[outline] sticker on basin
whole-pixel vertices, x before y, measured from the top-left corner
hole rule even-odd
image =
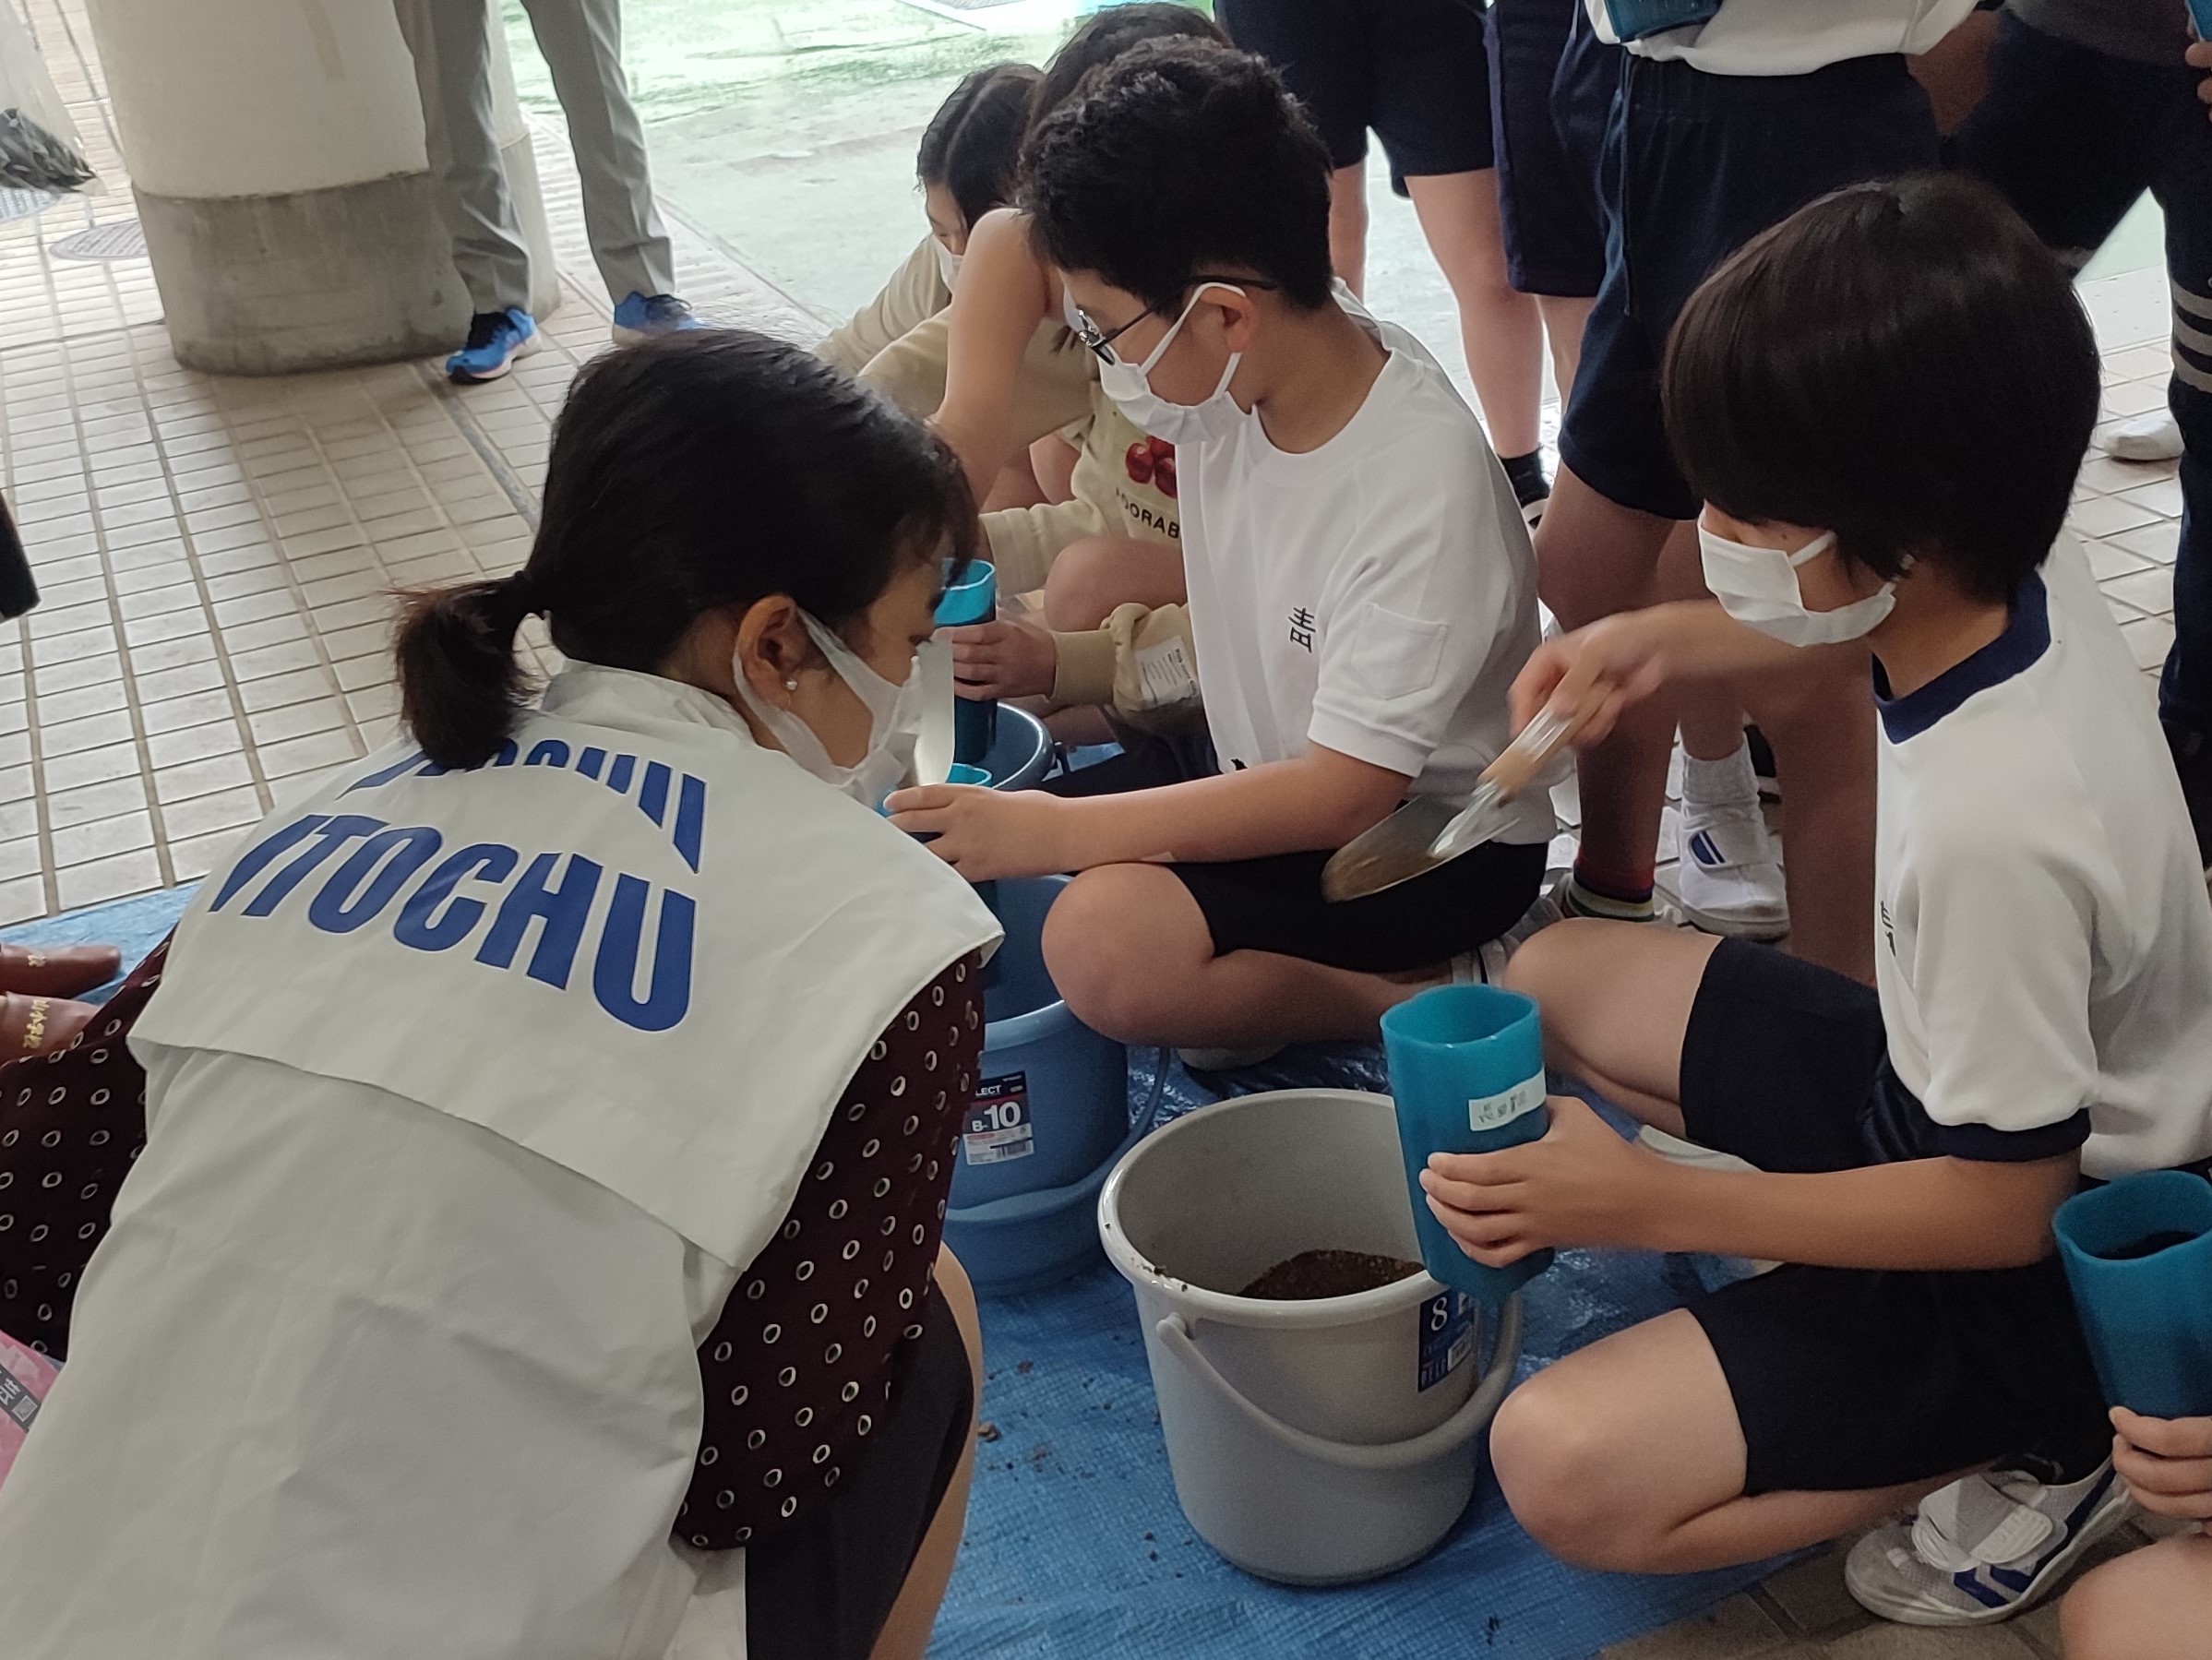
[[[962,1137],[963,1157],[969,1165],[986,1165],[1031,1156],[1035,1151],[1024,1071],[982,1080],[975,1090]]]
[[[1474,1347],[1474,1299],[1464,1292],[1451,1291],[1428,1300],[1421,1307],[1421,1333],[1418,1367],[1418,1389],[1424,1391],[1441,1382],[1472,1355]]]

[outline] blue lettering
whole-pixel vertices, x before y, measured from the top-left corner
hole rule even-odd
[[[503,739],[489,764],[499,768],[515,765],[519,755],[518,746],[512,738]]]
[[[474,877],[493,883],[506,880],[520,860],[516,849],[495,843],[474,843],[453,854],[436,867],[402,906],[393,930],[400,942],[419,950],[438,951],[457,945],[472,932],[486,910],[484,902],[471,899],[450,899],[459,882]]]
[[[345,842],[375,834],[385,828],[385,821],[365,816],[348,815],[331,817],[322,823],[305,852],[273,877],[246,905],[242,915],[265,916],[270,914],[311,871],[320,866]]]
[[[350,794],[360,790],[380,786],[408,772],[428,759],[425,753],[418,748],[400,761],[365,776],[347,787],[341,794]]]
[[[270,835],[239,856],[218,892],[209,910],[220,911],[236,892],[278,856],[302,841],[326,821],[326,815],[311,814],[296,820]]]
[[[650,884],[635,876],[618,874],[596,954],[593,972],[593,993],[601,1007],[623,1023],[644,1032],[663,1032],[680,1022],[688,1012],[696,905],[690,897],[664,889],[649,990],[642,1002],[635,997],[636,975]]]
[[[500,968],[511,967],[533,917],[544,924],[527,971],[529,976],[565,990],[602,873],[602,866],[578,854],[568,854],[568,867],[558,889],[548,886],[555,865],[564,855],[550,852],[538,854],[504,899],[475,960]]]
[[[673,776],[671,769],[661,761],[649,761],[646,765],[637,804],[651,821],[659,827],[664,823],[670,787]]]
[[[343,934],[355,930],[376,917],[396,896],[401,887],[436,854],[443,841],[439,832],[431,827],[420,826],[389,830],[370,838],[325,882],[310,904],[307,914],[310,924],[328,933]]]
[[[579,753],[576,769],[582,776],[597,781],[607,758],[607,752],[603,748],[588,746]]]
[[[628,754],[617,754],[614,758],[604,781],[608,787],[619,794],[627,795],[638,758]]]
[[[686,772],[682,777],[676,820],[673,835],[674,845],[692,871],[699,872],[706,804],[706,788],[703,781]]]
[[[542,741],[533,746],[522,764],[530,766],[541,766],[566,767],[568,763],[570,749],[564,741],[550,738]]]

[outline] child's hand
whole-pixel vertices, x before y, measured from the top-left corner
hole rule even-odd
[[[1565,711],[1591,703],[1596,709],[1572,740],[1576,749],[1591,747],[1608,736],[1624,709],[1657,691],[1667,676],[1661,630],[1650,614],[1630,613],[1604,618],[1584,628],[1541,643],[1522,670],[1509,693],[1515,731],[1519,731],[1548,706]]]
[[[1471,1258],[1491,1267],[1504,1267],[1544,1247],[1639,1246],[1670,1166],[1654,1153],[1623,1140],[1579,1099],[1553,1095],[1548,1102],[1550,1127],[1541,1139],[1489,1154],[1433,1154],[1420,1178],[1431,1212]]]
[[[2212,1418],[2164,1419],[2146,1417],[2116,1406],[2110,1414],[2117,1432],[2113,1454],[2115,1466],[2139,1504],[2158,1514],[2203,1523],[2212,1519]]]
[[[912,833],[933,835],[930,850],[973,882],[1053,874],[1069,867],[1058,846],[1064,801],[1036,791],[1000,792],[976,786],[946,784],[914,787],[892,793],[885,804],[894,828]]]
[[[951,644],[957,695],[973,699],[1004,699],[1050,694],[1057,675],[1057,645],[1052,633],[1028,619],[1008,619],[941,629],[939,636]]]

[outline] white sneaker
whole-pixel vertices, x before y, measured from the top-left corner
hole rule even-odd
[[[1964,1626],[1998,1622],[2027,1608],[2055,1587],[2089,1547],[2126,1521],[2136,1507],[2109,1460],[2088,1477],[2063,1487],[2047,1486],[2020,1472],[1992,1472],[1962,1478],[1924,1499],[1912,1524],[1890,1523],[1866,1535],[1852,1548],[1846,1565],[1847,1585],[1859,1605],[1888,1621],[1922,1626]]]
[[[1722,936],[1764,940],[1781,939],[1788,931],[1788,915],[1783,873],[1777,850],[1763,818],[1749,747],[1745,746],[1725,760],[1707,762],[1685,756],[1680,809],[1680,855],[1674,873],[1674,896],[1684,917],[1699,930]]]
[[[2158,461],[2177,460],[2184,451],[2178,424],[2170,412],[2160,409],[2128,420],[2115,426],[2102,446],[2114,459],[2131,461]]]

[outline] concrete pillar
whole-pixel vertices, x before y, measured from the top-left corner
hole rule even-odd
[[[426,161],[421,103],[394,0],[88,0],[88,7],[174,352],[185,365],[218,373],[272,374],[429,355],[452,349],[465,333],[470,306],[452,262]],[[546,316],[557,302],[557,282],[527,128],[515,102],[502,30],[494,18],[494,90],[507,176],[533,259],[532,308]],[[486,4],[486,0],[401,0],[414,5]]]

